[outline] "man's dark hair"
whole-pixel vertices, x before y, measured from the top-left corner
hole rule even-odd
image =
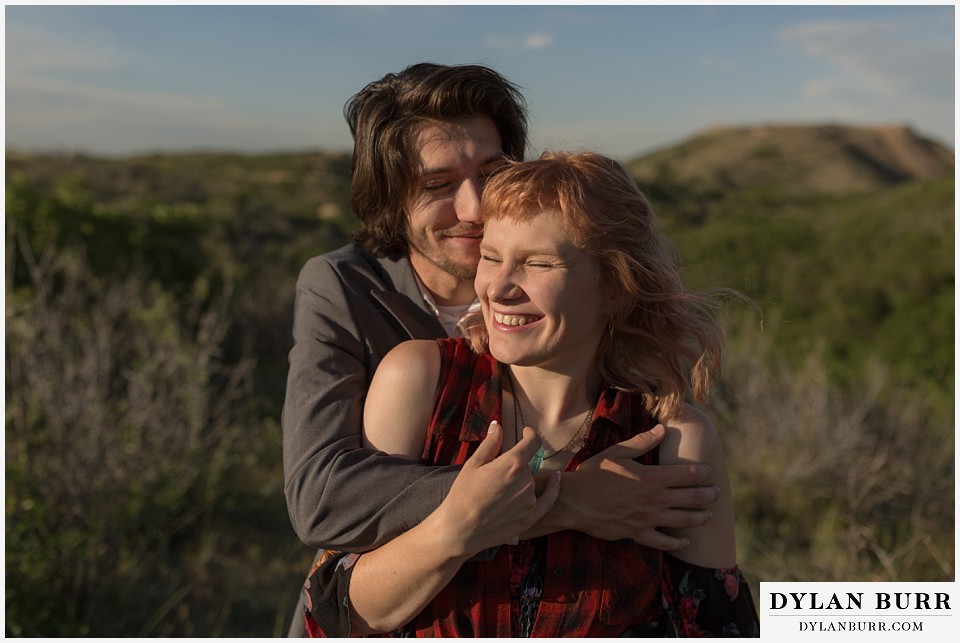
[[[412,136],[420,124],[430,120],[447,120],[478,115],[489,117],[498,130],[505,158],[522,160],[526,145],[527,126],[526,103],[518,88],[496,71],[481,65],[448,66],[429,63],[417,63],[398,73],[391,73],[367,85],[346,103],[344,113],[354,139],[351,186],[351,207],[364,226],[355,237],[356,242],[377,256],[397,257],[407,252],[405,203],[412,193],[415,176]]]

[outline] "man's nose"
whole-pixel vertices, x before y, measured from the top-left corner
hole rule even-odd
[[[480,200],[482,193],[482,185],[479,180],[473,179],[467,179],[462,182],[457,191],[454,204],[458,220],[466,222],[478,223],[481,221],[480,214]]]

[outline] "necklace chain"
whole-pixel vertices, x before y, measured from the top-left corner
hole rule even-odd
[[[588,426],[593,416],[594,409],[590,408],[576,431],[567,443],[561,448],[549,455],[545,455],[542,445],[534,459],[538,461],[543,461],[554,457],[573,446],[585,427]],[[516,388],[509,369],[507,369],[507,377],[509,381],[515,409],[515,438],[518,443],[520,440],[520,432],[523,426],[527,426],[523,414]],[[537,462],[537,468],[539,468],[539,462]]]

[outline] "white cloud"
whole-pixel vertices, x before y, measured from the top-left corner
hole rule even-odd
[[[57,33],[25,24],[6,23],[5,139],[8,144],[36,149],[64,147],[110,153],[124,153],[132,149],[163,149],[212,147],[235,148],[246,145],[252,147],[303,147],[304,141],[319,140],[311,135],[319,126],[306,118],[273,118],[247,113],[226,99],[209,93],[198,94],[188,91],[125,88],[116,86],[111,73],[128,68],[142,70],[151,63],[133,52],[126,51],[91,33]]]
[[[56,80],[18,78],[7,82],[6,139],[13,146],[25,144],[32,149],[65,147],[111,153],[127,153],[132,149],[145,150],[223,148],[227,149],[300,148],[321,140],[316,122],[308,117],[271,118],[244,113],[218,97],[154,91],[132,91]]]
[[[919,18],[896,21],[812,22],[783,29],[777,35],[787,47],[794,47],[810,58],[824,63],[825,67],[803,81],[802,90],[803,101],[794,107],[802,112],[831,118],[882,123],[904,123],[953,146],[955,127],[955,102],[954,43],[952,37],[930,35],[931,21]]]
[[[536,50],[543,49],[552,45],[554,39],[550,34],[533,32],[519,37],[511,36],[505,36],[493,34],[488,35],[485,40],[488,47],[495,49],[518,50]]]
[[[523,45],[525,49],[536,50],[545,48],[551,45],[554,39],[549,34],[537,33],[531,33],[523,37]]]
[[[732,70],[736,67],[731,59],[720,58],[713,55],[704,55],[698,60],[698,64],[701,69],[709,71],[727,71]]]
[[[838,78],[822,78],[808,81],[803,85],[803,95],[809,99],[818,99],[832,96],[840,92],[844,89],[845,84],[843,80]]]
[[[98,113],[102,110],[121,112],[135,112],[142,116],[153,116],[181,114],[193,114],[222,108],[222,101],[208,97],[182,95],[158,92],[136,92],[51,79],[21,78],[7,79],[7,98],[33,103],[37,107],[44,107],[44,111],[68,115],[71,107],[77,108],[77,115]],[[21,114],[25,119],[41,121],[46,117],[31,109],[31,113]]]
[[[823,96],[823,90],[832,84],[835,91],[859,91],[879,99],[912,94],[919,98],[953,95],[953,43],[911,39],[906,32],[909,24],[884,21],[868,22],[817,22],[803,24],[781,30],[779,36],[783,42],[798,45],[803,53],[827,63],[837,74],[829,79],[818,78],[812,81],[813,93]],[[949,87],[944,87],[944,79],[951,81]]]
[[[21,75],[55,71],[85,71],[102,72],[114,67],[116,61],[123,59],[116,50],[99,38],[90,36],[79,42],[73,34],[58,34],[29,25],[9,21],[6,25],[6,71],[8,77]]]

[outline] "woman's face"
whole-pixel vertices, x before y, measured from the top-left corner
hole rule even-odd
[[[559,212],[545,210],[528,221],[488,220],[485,225],[475,285],[488,333],[491,354],[500,362],[522,366],[537,366],[564,371],[584,368],[591,364],[608,321],[611,302],[600,287],[597,260],[579,250],[569,238]]]

